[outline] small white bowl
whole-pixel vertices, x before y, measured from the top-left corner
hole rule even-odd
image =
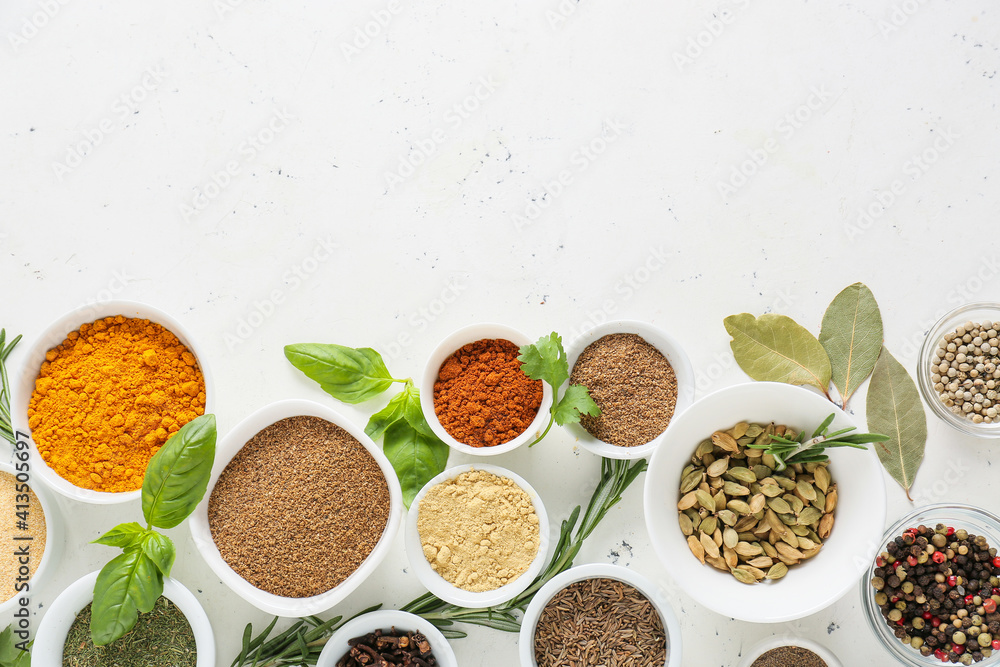
[[[771,636],[761,641],[744,654],[737,667],[749,667],[766,652],[780,647],[791,646],[806,649],[814,653],[826,663],[827,667],[842,667],[842,663],[827,649],[818,643],[805,638],[787,635]]]
[[[421,583],[432,593],[446,602],[467,608],[476,608],[496,606],[509,600],[524,591],[539,574],[546,562],[549,548],[549,523],[546,511],[539,495],[523,478],[509,470],[497,466],[482,464],[467,464],[447,469],[433,478],[419,491],[410,507],[405,526],[405,546],[409,562]],[[419,516],[420,503],[430,489],[440,483],[454,478],[463,473],[475,469],[510,479],[531,497],[539,523],[539,546],[537,554],[528,569],[515,580],[497,589],[481,592],[467,591],[450,583],[434,570],[425,558],[417,525]]]
[[[45,547],[40,561],[28,583],[27,595],[23,592],[16,594],[8,600],[0,602],[0,617],[4,617],[18,606],[20,598],[35,596],[47,583],[47,574],[56,568],[60,560],[64,544],[64,530],[62,516],[55,499],[47,487],[41,484],[32,484],[28,483],[35,494],[42,508],[46,524],[46,532]],[[15,484],[18,473],[12,465],[0,462],[0,470],[15,477]],[[15,549],[18,542],[11,542],[14,546],[9,549]],[[5,508],[12,512],[14,508]],[[34,547],[29,547],[31,554]],[[33,473],[29,472],[29,480]]]
[[[535,342],[520,331],[500,324],[486,323],[468,326],[455,331],[443,340],[432,352],[423,373],[420,385],[421,408],[428,423],[436,435],[456,451],[476,456],[492,456],[509,452],[534,439],[542,430],[548,422],[552,398],[551,388],[544,381],[542,399],[537,415],[527,429],[517,437],[505,443],[489,447],[475,447],[458,441],[447,432],[439,421],[434,409],[434,386],[442,364],[459,349],[465,345],[485,339],[507,339],[519,347]]]
[[[318,658],[317,667],[335,667],[337,661],[350,651],[349,640],[379,630],[387,631],[394,627],[399,631],[408,631],[419,632],[426,636],[431,645],[432,653],[439,667],[458,667],[458,662],[448,641],[433,624],[419,616],[398,610],[378,610],[357,617],[347,622],[332,635]]]
[[[345,598],[370,576],[389,552],[394,538],[399,528],[403,503],[400,485],[394,470],[384,454],[362,430],[330,408],[309,400],[291,399],[269,404],[248,416],[218,442],[213,470],[205,497],[192,514],[189,521],[193,539],[199,551],[213,572],[232,590],[252,605],[268,613],[285,617],[298,617],[316,614],[329,609]],[[385,528],[375,547],[359,567],[337,586],[318,595],[300,598],[281,596],[259,589],[235,572],[222,557],[213,539],[208,518],[209,499],[222,472],[243,446],[262,430],[283,419],[295,416],[314,416],[335,424],[342,428],[362,444],[378,464],[386,480],[390,497],[389,517]],[[331,506],[335,506],[336,498],[330,498]]]
[[[740,421],[784,424],[799,430],[813,429],[832,413],[836,415],[830,431],[856,425],[850,417],[821,395],[804,388],[780,383],[755,382],[726,387],[699,400],[669,425],[665,440],[651,458],[644,487],[644,515],[654,550],[673,580],[699,603],[721,615],[749,622],[774,623],[794,620],[818,612],[833,603],[854,587],[870,563],[869,551],[880,541],[887,511],[882,467],[871,444],[865,452],[851,448],[833,448],[826,450],[831,462],[831,472],[839,488],[833,533],[816,556],[792,568],[782,580],[752,585],[741,584],[730,575],[700,563],[691,552],[677,521],[680,475],[698,445],[716,430],[729,428]]]
[[[689,358],[677,341],[670,335],[649,323],[638,321],[621,320],[603,323],[585,332],[570,343],[567,353],[571,373],[580,355],[588,345],[609,334],[624,333],[637,334],[663,354],[673,368],[677,381],[677,398],[671,422],[693,403],[695,392],[695,382],[693,369]],[[625,447],[609,444],[593,436],[580,423],[569,425],[581,447],[599,456],[614,459],[634,459],[648,457],[664,439],[667,430],[645,444],[633,447]]]
[[[204,378],[206,399],[205,414],[212,413],[214,406],[214,382],[206,362],[206,356],[183,325],[165,312],[143,303],[126,301],[110,301],[81,307],[62,316],[46,327],[28,352],[18,381],[13,388],[12,413],[15,428],[28,433],[33,462],[32,473],[37,475],[45,484],[67,498],[93,504],[109,504],[129,502],[141,498],[141,488],[135,491],[114,493],[97,491],[78,487],[62,477],[50,468],[39,453],[28,428],[28,409],[40,368],[48,351],[62,343],[68,334],[79,329],[81,325],[88,324],[105,317],[121,315],[128,318],[147,319],[166,328],[194,355]]]
[[[64,646],[67,635],[78,613],[93,600],[93,591],[99,572],[92,572],[77,580],[62,592],[50,605],[38,627],[31,653],[31,662],[34,667],[62,667]],[[195,637],[197,656],[196,667],[215,667],[215,640],[209,619],[201,605],[192,593],[178,581],[169,577],[164,579],[163,595],[173,602],[185,616]]]
[[[537,625],[543,610],[555,594],[572,584],[584,580],[598,578],[614,579],[632,586],[649,599],[658,611],[667,639],[667,652],[664,667],[680,667],[682,654],[681,633],[678,621],[662,591],[643,575],[624,567],[608,564],[588,564],[571,568],[555,576],[537,592],[528,606],[522,620],[518,644],[521,667],[537,667],[534,652],[534,638]]]

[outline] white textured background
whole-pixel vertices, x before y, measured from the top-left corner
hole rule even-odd
[[[494,3],[388,0],[341,4],[260,0],[150,3],[68,0],[5,0],[0,6],[0,316],[0,324],[32,340],[50,320],[87,301],[122,298],[146,301],[180,318],[208,350],[221,433],[264,404],[291,396],[325,401],[362,425],[373,408],[340,406],[286,364],[280,349],[289,342],[330,342],[379,348],[395,374],[417,375],[436,342],[460,325],[495,319],[537,336],[556,328],[568,339],[595,321],[624,317],[648,320],[678,337],[694,361],[700,394],[746,379],[731,360],[721,319],[732,312],[777,310],[816,331],[827,303],[845,285],[860,279],[872,288],[882,307],[888,348],[912,370],[922,336],[939,314],[961,303],[998,297],[997,224],[1000,130],[997,107],[1000,28],[994,2],[928,0],[841,2],[612,3],[600,0]],[[686,666],[733,666],[744,648],[770,633],[803,633],[831,647],[847,665],[887,663],[861,619],[857,593],[799,623],[771,627],[737,623],[700,608],[676,588],[647,545],[638,483],[584,549],[579,562],[618,561],[662,583],[681,618]],[[927,458],[914,488],[918,504],[946,499],[998,506],[990,465],[995,445],[965,439],[931,419]],[[500,457],[540,490],[554,520],[588,498],[600,464],[558,432],[541,447]],[[176,576],[196,592],[208,610],[220,649],[219,665],[229,665],[246,622],[267,621],[213,578],[181,527]],[[70,523],[64,566],[39,595],[37,620],[60,588],[109,559],[109,549],[86,543],[114,524],[138,517],[136,506],[98,508],[62,502]],[[398,606],[420,592],[399,542],[376,576],[335,611],[349,614],[376,601]],[[516,664],[516,637],[486,630],[453,644],[463,666]],[[889,479],[889,519],[902,515],[909,504]],[[307,260],[322,243],[337,245],[325,262]]]

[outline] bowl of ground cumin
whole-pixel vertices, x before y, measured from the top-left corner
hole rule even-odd
[[[763,640],[744,653],[737,667],[842,667],[842,663],[827,649],[814,641],[801,637],[782,635],[773,636]]]
[[[597,326],[587,331],[570,343],[567,353],[571,376],[568,382],[585,386],[602,412],[598,417],[583,415],[579,424],[569,425],[582,448],[603,457],[617,459],[647,458],[661,442],[672,419],[692,404],[695,392],[694,374],[689,358],[677,341],[667,333],[648,323],[639,321],[612,321]]]
[[[403,503],[399,482],[386,456],[362,430],[330,408],[311,401],[294,399],[275,402],[251,414],[218,442],[213,472],[204,501],[196,508],[190,519],[192,538],[211,569],[235,593],[263,611],[280,616],[295,617],[321,613],[341,601],[371,575],[390,550],[401,521]]]
[[[467,326],[449,335],[433,351],[424,370],[420,387],[421,407],[428,423],[437,436],[458,452],[478,456],[490,456],[506,453],[534,439],[547,424],[552,398],[548,383],[528,378],[521,369],[521,362],[517,360],[520,347],[534,342],[518,330],[499,324],[487,323]]]

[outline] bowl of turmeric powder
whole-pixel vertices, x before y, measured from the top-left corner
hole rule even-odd
[[[147,463],[172,434],[194,418],[212,410],[212,380],[202,356],[188,331],[173,317],[144,303],[113,301],[77,308],[46,327],[28,353],[11,403],[15,425],[27,438],[32,454],[32,470],[48,487],[71,499],[100,505],[138,500]]]

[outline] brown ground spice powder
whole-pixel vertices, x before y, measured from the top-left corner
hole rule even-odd
[[[782,646],[765,652],[752,663],[751,667],[827,667],[827,663],[814,653],[804,648],[793,646]]]
[[[639,446],[651,441],[665,430],[674,412],[677,399],[677,380],[673,369],[664,355],[655,347],[636,334],[621,333],[604,336],[587,346],[574,364],[570,379],[571,383],[584,385],[601,410],[600,417],[582,415],[581,424],[591,435],[609,444],[625,447]]]
[[[465,345],[447,358],[440,368],[438,378],[434,385],[434,410],[443,428],[459,442],[475,447],[488,447],[509,442],[527,430],[537,414],[542,400],[542,381],[529,379],[521,369],[521,362],[517,360],[519,349],[513,342],[503,339],[485,339]]]
[[[244,579],[266,592],[288,597],[311,597],[336,587],[355,571],[374,549],[388,522],[390,506],[388,485],[380,467],[364,446],[339,426],[317,417],[299,416],[281,420],[257,433],[225,467],[209,499],[208,519],[213,538],[224,560]]]
[[[0,508],[4,513],[0,530],[0,538],[2,542],[0,549],[0,603],[15,597],[19,566],[18,557],[15,553],[18,549],[27,545],[29,552],[29,577],[33,575],[43,556],[46,544],[46,521],[41,504],[34,492],[29,489],[26,495],[18,493],[17,487],[24,486],[17,482],[14,476],[4,471],[0,471]],[[23,512],[16,505],[28,505],[26,520],[21,524],[22,519],[17,516],[16,512]],[[31,541],[14,539],[29,537]]]

